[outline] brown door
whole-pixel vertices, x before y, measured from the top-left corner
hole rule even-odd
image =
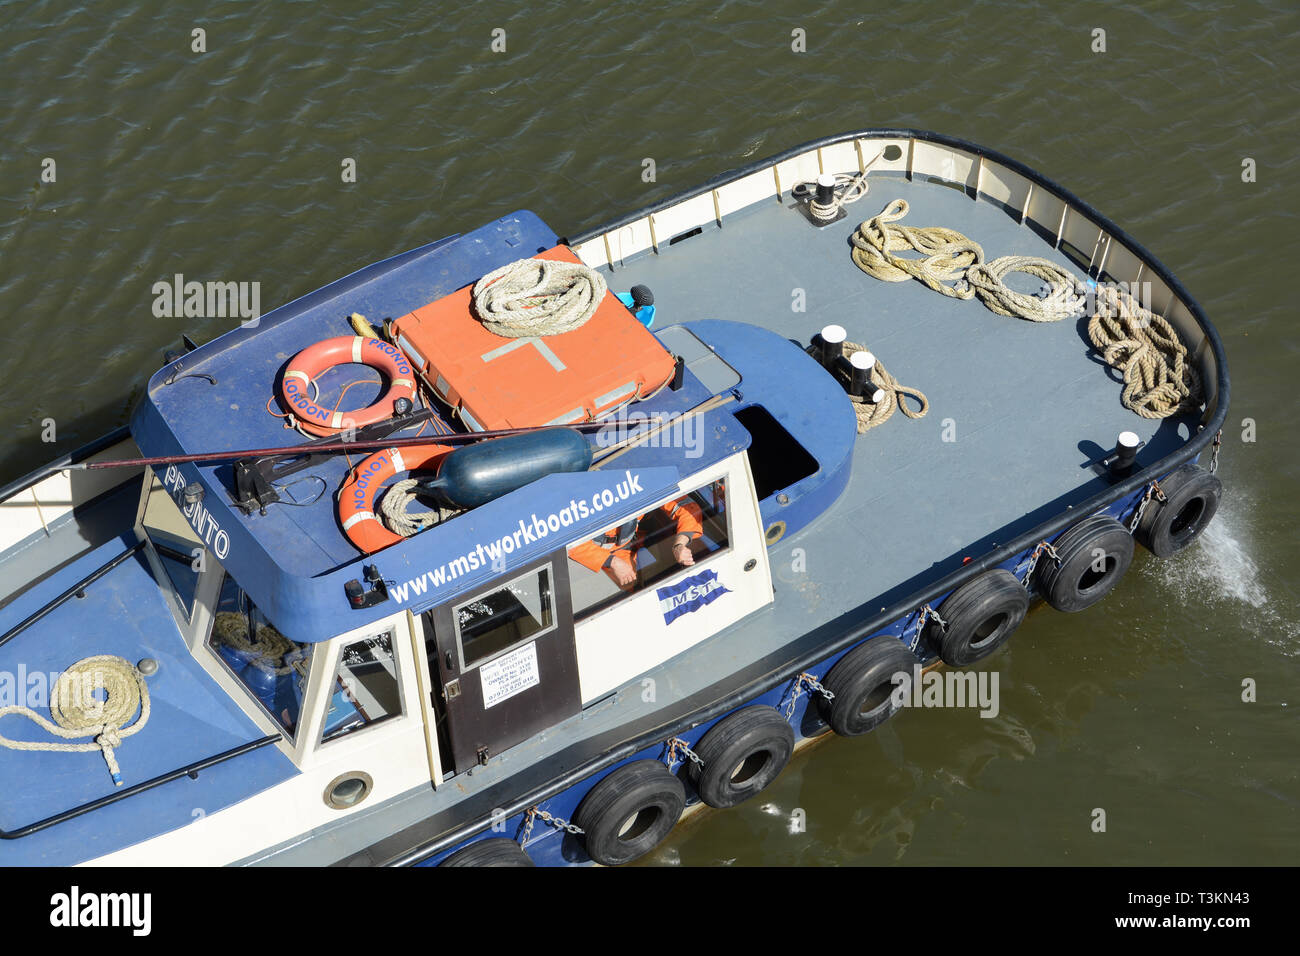
[[[455,769],[460,773],[580,711],[581,703],[568,577],[564,551],[543,560],[509,571],[471,595],[454,600],[429,611],[436,647],[429,647],[431,677],[439,692]]]

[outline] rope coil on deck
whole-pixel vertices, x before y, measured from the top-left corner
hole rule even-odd
[[[887,421],[893,415],[896,408],[910,419],[921,419],[929,412],[928,398],[919,389],[901,384],[898,379],[888,372],[878,358],[869,372],[869,380],[887,393],[884,400],[874,404],[862,398],[849,395],[857,418],[857,430],[860,434]],[[847,357],[858,351],[866,351],[865,346],[847,341],[843,343],[843,354]],[[919,408],[914,410],[905,402],[908,396],[919,402]]]
[[[582,326],[594,315],[607,291],[607,282],[600,273],[584,264],[538,259],[523,259],[494,270],[477,281],[472,292],[474,311],[487,329],[500,336],[510,338],[549,336],[571,331]]]
[[[1076,302],[1072,296],[1079,284],[1068,271],[1040,257],[1026,256],[1004,256],[987,263],[977,262],[968,269],[964,278],[977,297],[992,311],[1001,315],[1020,318],[1035,322],[1053,322],[1072,315],[1077,311]],[[1044,280],[1049,290],[1045,298],[1033,294],[1017,292],[1006,285],[1004,277],[1013,272],[1021,272]]]
[[[97,655],[76,662],[62,672],[51,691],[50,706],[51,721],[26,706],[14,705],[0,708],[0,718],[12,714],[27,717],[51,734],[68,740],[93,736],[93,742],[65,743],[13,740],[0,735],[0,745],[11,750],[57,752],[86,752],[101,751],[116,785],[121,786],[122,776],[114,752],[124,739],[139,732],[148,722],[151,708],[149,692],[144,677],[134,665],[119,656]],[[127,726],[138,710],[139,718]],[[102,691],[105,697],[96,696]]]
[[[986,263],[982,246],[958,232],[941,226],[913,227],[898,225],[910,208],[901,197],[887,204],[880,214],[860,224],[852,237],[852,259],[865,273],[892,283],[914,278],[933,290],[957,299],[977,298],[994,313],[1036,322],[1052,322],[1078,314],[1084,286],[1066,269],[1038,256],[1005,256]],[[1122,404],[1144,418],[1157,419],[1199,408],[1203,395],[1199,376],[1187,359],[1187,350],[1167,321],[1138,304],[1129,292],[1098,285],[1096,305],[1088,323],[1088,336],[1108,364],[1123,373]],[[1006,285],[1005,278],[1015,271],[1041,278],[1046,285],[1046,296],[1017,292]],[[906,249],[919,253],[921,258],[905,258],[894,253]]]
[[[384,524],[390,531],[403,537],[409,537],[426,528],[440,523],[457,514],[456,509],[439,507],[435,510],[408,512],[407,507],[417,499],[413,489],[420,483],[420,479],[408,478],[394,483],[387,490],[379,503],[379,509]]]
[[[1124,405],[1141,416],[1150,419],[1161,419],[1182,411],[1194,411],[1200,407],[1203,393],[1199,374],[1187,359],[1187,352],[1169,322],[1139,304],[1129,292],[1100,286],[1097,290],[1097,306],[1088,323],[1089,340],[1102,354],[1105,362],[1122,373],[1124,384],[1121,400]]]
[[[960,233],[944,227],[915,227],[893,225],[906,216],[910,206],[904,199],[896,199],[887,205],[880,214],[860,224],[852,235],[853,261],[866,273],[885,281],[900,282],[915,278],[933,290],[954,298],[969,299],[974,295],[974,290],[944,283],[960,281],[972,264],[983,261],[984,255],[981,247]],[[905,258],[893,254],[896,249],[910,249],[921,254],[921,259]]]

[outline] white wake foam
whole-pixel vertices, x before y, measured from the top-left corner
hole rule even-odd
[[[1262,572],[1256,558],[1252,518],[1261,513],[1242,491],[1227,496],[1210,524],[1197,543],[1170,559],[1145,562],[1144,574],[1155,577],[1165,589],[1177,594],[1184,604],[1202,604],[1220,611],[1234,611],[1241,616],[1243,623],[1262,638],[1283,647],[1290,653],[1300,654],[1300,605],[1291,589],[1273,575]]]

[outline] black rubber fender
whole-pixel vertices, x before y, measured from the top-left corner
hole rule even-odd
[[[583,799],[574,816],[573,822],[584,831],[583,840],[587,854],[596,862],[608,866],[615,866],[635,860],[654,849],[674,827],[685,805],[685,793],[683,783],[660,762],[647,759],[626,764],[599,781]]]
[[[704,763],[703,769],[690,761],[688,772],[701,798],[708,806],[720,809],[734,807],[765,789],[784,769],[793,754],[795,739],[793,728],[776,709],[763,705],[753,705],[736,711],[721,720],[704,735],[694,750]]]
[[[1078,523],[1059,537],[1054,544],[1060,564],[1045,553],[1041,555],[1035,568],[1038,588],[1048,603],[1058,611],[1077,612],[1089,607],[1101,600],[1118,584],[1131,564],[1134,550],[1133,538],[1120,522],[1107,515],[1093,515]]]
[[[834,696],[830,701],[819,695],[818,705],[826,722],[840,736],[857,736],[871,731],[890,718],[899,709],[892,698],[897,685],[893,677],[901,672],[911,676],[918,659],[899,639],[891,635],[881,635],[872,638],[852,649],[834,665],[822,683]]]
[[[1222,496],[1222,484],[1216,476],[1194,464],[1185,464],[1158,483],[1166,499],[1163,503],[1153,496],[1134,532],[1134,538],[1159,558],[1169,557],[1193,543],[1206,528],[1216,513]]]
[[[441,867],[469,867],[473,866],[496,867],[531,867],[535,865],[524,849],[512,839],[496,837],[477,841],[455,852],[438,864]]]
[[[1027,590],[1009,570],[998,568],[984,573],[958,587],[939,607],[938,612],[945,624],[941,626],[933,618],[927,623],[926,636],[945,664],[952,666],[965,666],[989,656],[1008,640],[1023,620],[1030,602]]]

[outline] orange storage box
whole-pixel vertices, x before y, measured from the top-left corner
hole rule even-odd
[[[673,375],[675,359],[609,290],[591,318],[581,327],[565,333],[537,338],[505,338],[490,331],[473,315],[471,285],[394,321],[395,341],[444,401],[458,409],[464,423],[473,431],[570,423],[595,419],[634,398],[646,395],[663,385]],[[579,263],[579,259],[565,246],[556,246],[533,258]]]

